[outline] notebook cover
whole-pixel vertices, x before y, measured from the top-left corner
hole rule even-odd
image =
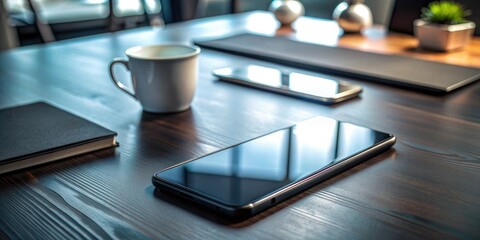
[[[295,41],[282,37],[272,37],[249,34],[242,34],[220,39],[195,42],[199,46],[212,49],[259,59],[305,69],[361,79],[410,88],[439,94],[446,93],[480,79],[480,69],[446,64],[395,55],[388,55],[372,53],[337,47],[331,47]]]
[[[39,155],[93,141],[110,137],[114,137],[116,133],[87,120],[59,109],[43,102],[34,103],[0,110],[0,167],[5,164],[26,159]]]

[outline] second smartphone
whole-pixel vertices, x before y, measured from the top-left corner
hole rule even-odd
[[[254,65],[249,65],[244,67],[234,68],[230,67],[218,69],[213,71],[213,75],[217,77],[221,80],[253,87],[274,92],[321,102],[325,104],[331,104],[340,102],[358,96],[362,91],[362,87],[353,84],[317,76],[293,72],[283,72],[278,69]]]

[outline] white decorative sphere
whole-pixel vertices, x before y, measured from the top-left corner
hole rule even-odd
[[[277,20],[283,25],[289,25],[293,22],[299,17],[304,15],[304,8],[303,4],[296,0],[275,0],[270,4],[269,11],[273,12]]]
[[[350,4],[346,2],[341,2],[335,9],[333,13],[333,19],[337,21],[340,27],[346,32],[360,32],[363,28],[368,27],[372,25],[373,21],[372,13],[369,7],[362,3],[356,3]]]

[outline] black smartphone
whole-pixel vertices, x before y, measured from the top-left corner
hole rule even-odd
[[[244,85],[274,92],[291,96],[303,98],[316,101],[327,104],[337,103],[358,96],[362,91],[362,87],[352,84],[323,77],[293,72],[283,72],[278,69],[254,65],[248,65],[248,66],[237,68],[228,67],[214,70],[212,74],[220,80]]]
[[[380,153],[390,148],[395,142],[395,136],[356,125],[324,117],[316,117],[253,139],[171,167],[154,174],[152,182],[158,188],[206,206],[232,219],[244,219],[254,215],[314,185]]]

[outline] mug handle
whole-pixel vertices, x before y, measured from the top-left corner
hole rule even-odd
[[[126,86],[115,78],[114,71],[113,69],[115,64],[120,64],[124,65],[127,70],[130,71],[130,68],[127,60],[120,58],[114,58],[110,64],[109,66],[109,70],[110,76],[115,85],[123,91],[130,95],[131,96],[136,99],[138,99],[135,94],[135,92],[131,92]]]

